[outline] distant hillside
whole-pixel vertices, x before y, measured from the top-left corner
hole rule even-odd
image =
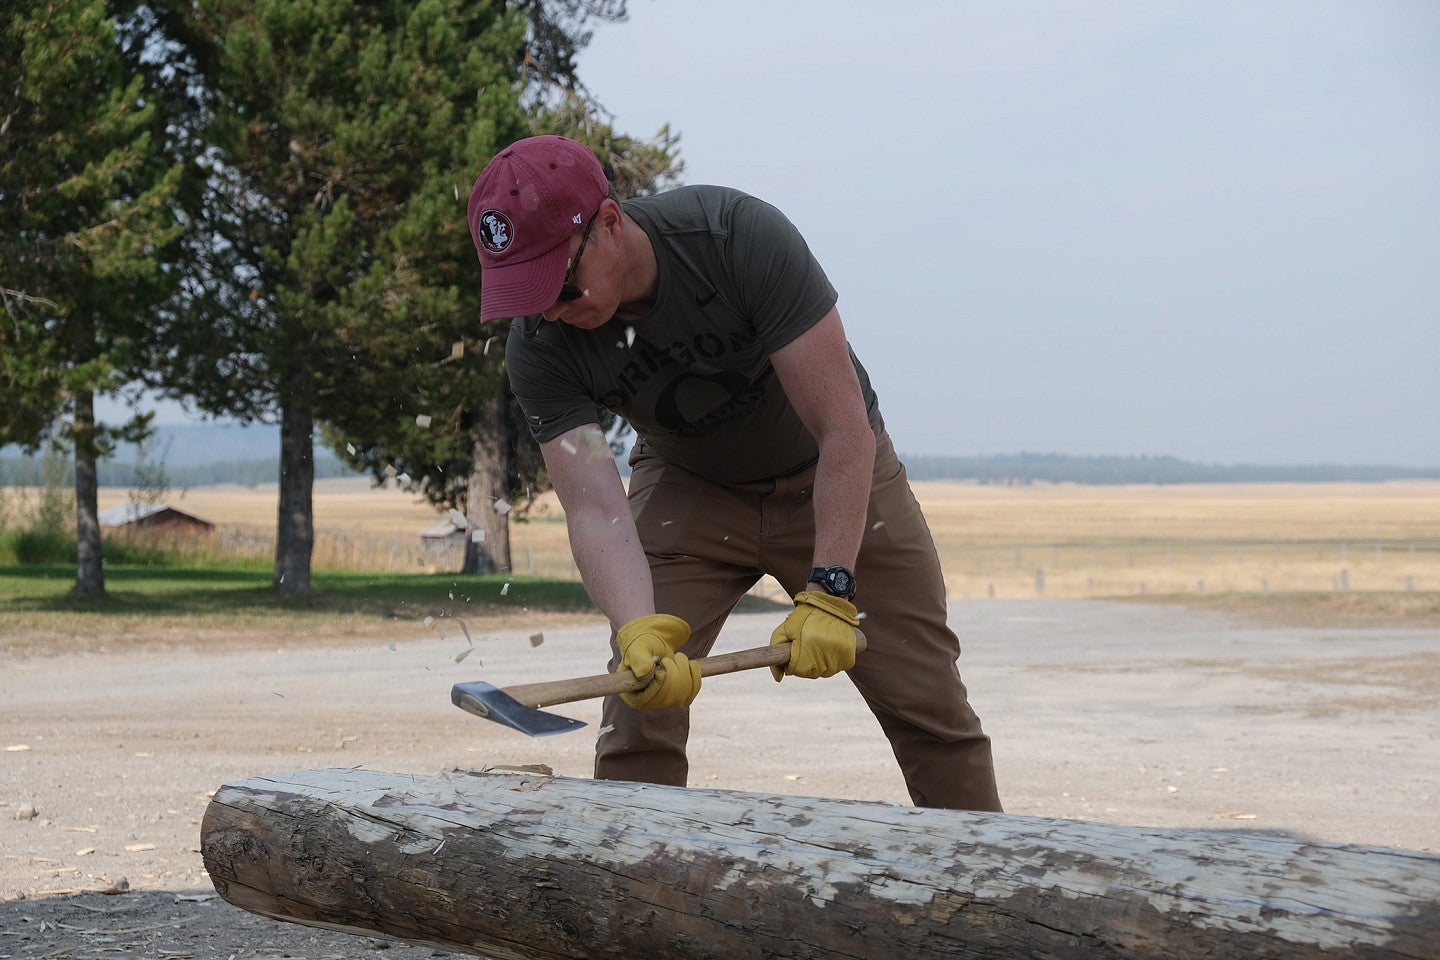
[[[174,489],[228,483],[250,486],[277,482],[279,473],[279,427],[265,424],[203,423],[156,427],[155,446],[150,455],[151,462],[162,462],[170,486]],[[122,445],[113,456],[99,463],[97,469],[100,487],[130,487],[138,452],[133,445]],[[4,485],[42,485],[41,459],[21,456],[16,448],[10,446],[0,458]],[[358,476],[316,440],[315,473],[317,479]],[[67,469],[66,483],[72,482],[74,472]]]
[[[1440,479],[1440,467],[1426,468],[1329,464],[1284,466],[1236,464],[1223,465],[1194,463],[1167,456],[1072,456],[1060,454],[1023,453],[980,457],[902,456],[911,479],[972,481],[984,484],[1023,484],[1042,482],[1106,485],[1141,484],[1271,482],[1374,482],[1405,479]]]
[[[222,460],[209,463],[180,466],[166,465],[165,474],[170,488],[175,490],[220,484],[234,484],[253,486],[277,482],[279,474],[278,456],[251,460]],[[13,456],[0,458],[0,472],[5,486],[44,486],[42,466],[39,460]],[[130,488],[135,470],[133,462],[110,459],[97,464],[98,486]],[[315,479],[361,476],[331,455],[317,453],[315,461]],[[73,466],[67,464],[63,481],[67,486],[73,483]]]
[[[1069,456],[1061,453],[1023,453],[985,456],[903,456],[912,479],[969,481],[985,484],[1074,483],[1094,485],[1259,482],[1373,482],[1404,479],[1440,479],[1440,467],[1420,468],[1379,465],[1293,465],[1201,464],[1166,456]],[[278,474],[279,427],[265,424],[201,423],[158,427],[153,461],[161,457],[172,489],[227,483],[250,485],[276,482]],[[21,457],[12,446],[0,458],[0,474],[7,485],[38,485],[41,477],[39,460]],[[101,486],[130,487],[137,453],[133,447],[123,447],[99,466]],[[316,478],[357,476],[317,442]]]

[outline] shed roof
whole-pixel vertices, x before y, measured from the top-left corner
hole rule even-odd
[[[453,523],[450,519],[446,518],[420,529],[419,536],[423,539],[439,539],[463,534],[464,530]]]
[[[97,513],[97,519],[101,526],[116,527],[138,522],[167,513],[208,526],[209,522],[164,504],[139,504],[132,502],[127,502]]]

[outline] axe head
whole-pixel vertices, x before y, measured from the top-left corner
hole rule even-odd
[[[456,683],[451,690],[452,702],[461,709],[480,717],[497,722],[533,737],[567,733],[586,726],[585,722],[564,717],[524,705],[499,688],[483,681]]]

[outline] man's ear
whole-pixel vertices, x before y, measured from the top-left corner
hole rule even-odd
[[[623,212],[618,203],[613,199],[608,197],[602,201],[597,219],[600,226],[608,232],[612,232],[623,223]]]

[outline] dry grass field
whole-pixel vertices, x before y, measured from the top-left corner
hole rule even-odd
[[[953,598],[1055,598],[1287,593],[1440,592],[1440,481],[1369,484],[1250,484],[1094,487],[1073,485],[991,486],[921,481],[914,488],[929,518]],[[353,479],[320,481],[315,485],[316,568],[391,571],[443,571],[458,565],[458,548],[439,553],[422,549],[418,531],[443,515],[412,495]],[[233,556],[271,557],[278,491],[272,486],[194,488],[171,496],[171,505],[216,523],[220,527],[211,549]],[[515,571],[559,578],[576,576],[566,541],[563,515],[552,495],[539,500],[528,521],[511,524]],[[108,488],[101,493],[101,509],[123,502],[126,491]],[[778,586],[767,580],[756,589],[761,595],[779,595]]]
[[[916,484],[916,492],[929,517],[953,597],[1066,597],[1265,592],[1432,591],[1440,589],[1440,482],[1398,482],[1378,484],[1239,484],[1096,487],[1045,485],[1014,488],[935,483]]]

